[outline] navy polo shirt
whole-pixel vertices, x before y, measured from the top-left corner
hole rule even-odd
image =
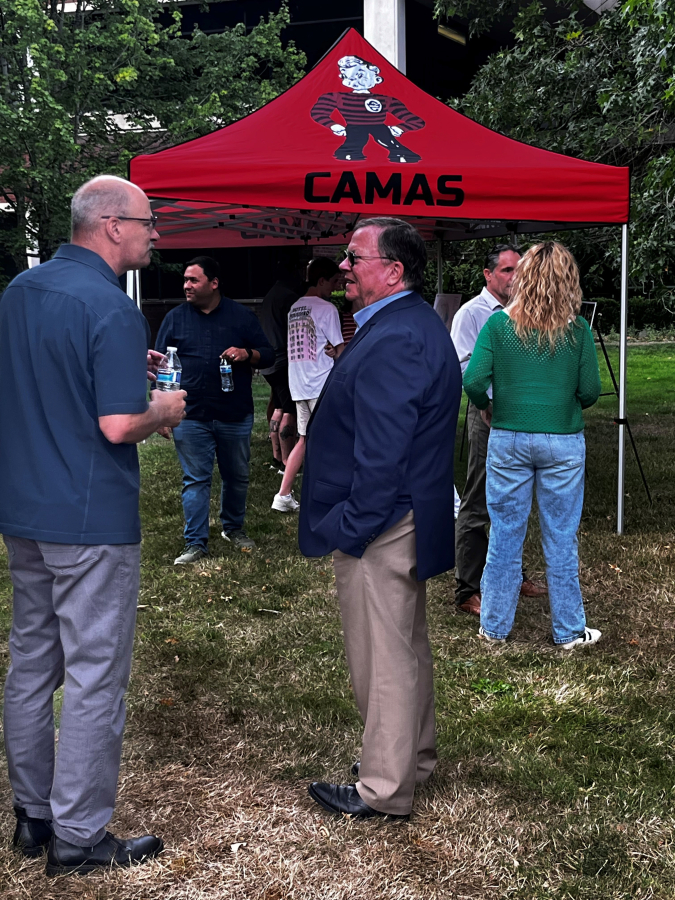
[[[110,444],[98,426],[98,416],[146,412],[148,324],[131,299],[121,290],[117,275],[97,253],[75,245],[63,245],[52,260],[16,276],[0,299],[0,515],[0,530],[3,534],[48,542],[72,544],[110,544],[137,543],[140,539],[138,456],[135,444]]]
[[[241,304],[222,296],[219,305],[209,313],[205,313],[191,303],[185,302],[170,311],[163,320],[156,341],[156,349],[164,353],[168,346],[176,347],[181,364],[181,388],[186,391],[186,418],[202,421],[240,422],[254,411],[252,392],[252,370],[249,361],[232,364],[234,388],[233,392],[223,392],[221,387],[220,354],[231,347],[257,350],[260,354],[259,369],[265,369],[274,363],[274,351],[254,313]]]

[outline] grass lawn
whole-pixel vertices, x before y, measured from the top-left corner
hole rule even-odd
[[[350,690],[330,560],[305,560],[297,550],[295,518],[269,510],[280,479],[270,470],[264,411],[268,390],[257,384],[248,529],[260,548],[252,554],[237,553],[220,539],[214,483],[210,557],[191,568],[172,567],[181,547],[180,471],[172,447],[154,438],[142,447],[143,570],[134,667],[118,807],[111,829],[121,835],[157,831],[168,847],[160,860],[131,871],[47,882],[40,863],[17,860],[9,850],[13,816],[4,760],[0,772],[0,895],[4,898],[85,898],[89,900],[193,900],[207,898],[402,900],[406,898],[577,898],[643,900],[675,897],[675,691],[675,587],[675,488],[672,459],[675,429],[674,346],[631,347],[629,358],[629,413],[655,503],[649,508],[629,449],[625,536],[614,535],[616,500],[616,400],[608,396],[587,414],[588,473],[586,506],[580,534],[581,574],[589,624],[604,631],[599,646],[567,655],[550,645],[547,601],[522,601],[511,643],[496,650],[477,639],[478,620],[454,611],[450,573],[429,582],[429,622],[435,661],[440,764],[432,781],[418,792],[410,823],[354,822],[329,818],[307,797],[307,783],[315,779],[348,781],[350,764],[358,757],[361,725]],[[0,559],[0,626],[5,637],[10,621],[10,587],[4,555]],[[525,549],[529,570],[537,577],[544,573],[535,516]],[[464,463],[457,463],[457,485],[463,484]],[[3,640],[0,667],[4,670],[8,654]]]

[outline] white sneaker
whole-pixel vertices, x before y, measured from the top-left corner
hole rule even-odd
[[[278,511],[285,512],[293,512],[299,510],[300,504],[295,499],[292,493],[284,496],[279,493],[275,495],[271,508]]]
[[[566,650],[570,650],[577,646],[585,645],[586,646],[597,643],[601,637],[601,633],[599,630],[586,627],[583,635],[566,643],[558,645],[560,647]]]
[[[478,636],[483,639],[490,643],[503,643],[507,640],[504,638],[496,638],[489,635],[485,632],[481,625],[479,628]]]

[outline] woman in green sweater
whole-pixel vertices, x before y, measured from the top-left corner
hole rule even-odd
[[[595,404],[600,393],[600,377],[592,333],[587,322],[578,315],[582,299],[577,265],[571,253],[560,243],[546,242],[532,247],[521,259],[514,278],[510,302],[506,309],[493,315],[481,331],[464,377],[464,390],[491,426],[486,467],[486,495],[491,524],[487,560],[481,583],[481,636],[491,641],[505,641],[513,625],[522,577],[522,552],[535,484],[546,566],[554,643],[566,649],[597,642],[601,632],[587,627],[579,583],[577,535],[583,504],[585,456],[583,409]],[[493,383],[492,405],[486,390]]]

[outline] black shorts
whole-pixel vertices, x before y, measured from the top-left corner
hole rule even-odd
[[[284,366],[273,373],[264,375],[265,379],[271,387],[274,406],[275,409],[280,409],[286,414],[296,415],[296,406],[291,397],[288,376],[288,367]]]

